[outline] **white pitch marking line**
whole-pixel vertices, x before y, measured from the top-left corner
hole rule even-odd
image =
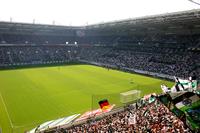
[[[7,107],[6,106],[3,98],[1,92],[0,93],[0,94],[4,107],[8,117],[11,127],[13,128],[13,125],[8,112],[7,109]]]

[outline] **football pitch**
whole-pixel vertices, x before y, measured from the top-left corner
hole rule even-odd
[[[141,90],[141,96],[145,94],[154,93],[152,92],[159,93],[161,92],[160,85],[163,83],[170,86],[174,83],[168,81],[157,79],[136,74],[132,74],[119,71],[115,70],[110,70],[103,68],[95,66],[89,65],[69,65],[65,66],[49,67],[31,68],[11,70],[4,70],[0,71],[0,127],[3,133],[22,133],[31,129],[47,121],[64,117],[78,113],[82,113],[91,109],[92,104],[92,95],[108,95],[117,94],[134,89]]]

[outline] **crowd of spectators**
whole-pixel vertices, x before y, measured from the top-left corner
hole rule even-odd
[[[76,47],[61,46],[57,45],[58,46],[6,46],[0,47],[0,67],[3,67],[15,65],[37,64],[54,63],[72,61],[70,60],[75,60],[77,52],[77,51]]]
[[[79,59],[84,60],[91,62],[95,62],[100,63],[107,64],[111,66],[115,66],[120,69],[127,68],[159,73],[161,74],[165,74],[173,76],[184,77],[194,76],[199,77],[200,75],[200,56],[199,52],[188,51],[185,49],[168,48],[156,47],[146,47],[140,46],[128,48],[107,46],[76,46],[56,45],[50,46],[46,45],[39,45],[37,46],[0,46],[0,67],[3,67],[15,65],[38,64],[66,62],[73,60],[79,61]]]
[[[169,133],[167,132],[174,133],[189,133],[191,132],[180,119],[176,117],[173,113],[169,111],[169,109],[158,100],[155,100],[155,101],[144,106],[137,108],[134,106],[129,106],[122,111],[102,118],[99,120],[92,120],[87,122],[80,125],[72,126],[67,129],[63,130],[63,129],[60,131],[67,133],[120,133],[151,133]]]
[[[154,72],[162,74],[165,74],[173,76],[185,77],[194,76],[194,75],[198,77],[200,76],[199,70],[200,54],[188,51],[183,50],[185,49],[179,49],[181,50],[167,48],[163,49],[155,48],[146,48],[144,47],[140,49],[120,49],[107,47],[103,47],[98,49],[96,48],[87,48],[86,50],[84,47],[80,53],[80,57],[85,60],[112,65],[114,65],[119,68],[123,69],[124,68],[131,68],[145,71]]]
[[[49,45],[47,40],[46,45],[38,43],[39,45],[28,44],[31,41],[20,41],[23,39],[16,37],[17,43],[12,45],[6,45],[4,41],[0,48],[0,68],[2,68],[10,66],[36,64],[51,64],[85,60],[89,62],[94,62],[102,64],[106,64],[109,66],[115,66],[116,68],[123,69],[127,68],[170,75],[172,76],[185,77],[193,76],[200,77],[200,58],[199,49],[200,43],[196,42],[190,45],[193,47],[197,48],[198,50],[189,49],[189,47],[181,44],[177,44],[176,38],[146,38],[134,39],[136,38],[125,38],[119,37],[107,38],[107,40],[101,41],[101,38],[94,38],[94,44],[70,46],[64,45],[58,45],[53,37],[51,42],[56,43],[53,45]],[[58,132],[77,133],[91,133],[95,132],[100,133],[116,133],[120,132],[125,133],[130,133],[134,132],[139,133],[141,132],[164,133],[168,132],[173,133],[187,133],[191,131],[185,126],[183,122],[172,113],[160,101],[156,100],[154,102],[138,108],[130,106],[123,111],[107,116],[97,120],[94,119],[80,125],[71,126],[70,128],[58,130]],[[95,43],[109,43],[114,45],[95,45]],[[59,42],[64,43],[64,39],[61,38]],[[162,42],[165,42],[165,44],[158,45]],[[123,43],[132,43],[127,45]],[[11,40],[8,36],[8,40]],[[192,41],[188,41],[189,44]]]

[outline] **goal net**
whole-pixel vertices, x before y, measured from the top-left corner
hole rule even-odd
[[[124,104],[132,102],[140,98],[141,91],[137,90],[130,90],[132,91],[128,91],[126,92],[120,93],[120,102]]]

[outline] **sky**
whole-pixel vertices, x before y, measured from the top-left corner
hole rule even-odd
[[[138,17],[159,14],[174,12],[195,9],[200,9],[200,5],[196,5],[188,0],[0,0],[0,21],[10,21],[12,17],[12,22],[16,22],[33,23],[33,20],[37,24],[53,24],[58,25],[77,26],[81,26],[105,22],[120,20]]]

